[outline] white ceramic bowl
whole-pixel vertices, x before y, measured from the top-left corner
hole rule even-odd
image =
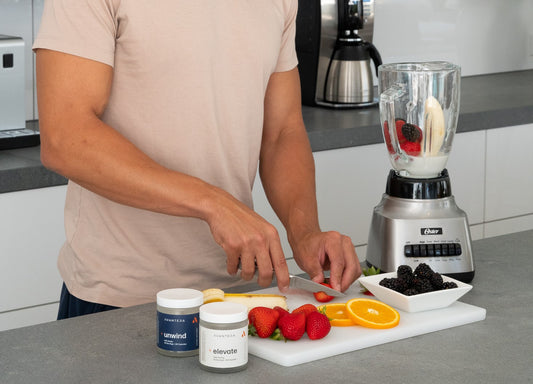
[[[376,275],[359,277],[359,282],[379,300],[398,309],[408,312],[418,312],[447,307],[456,301],[465,294],[472,289],[471,285],[462,282],[444,275],[442,275],[444,282],[448,281],[456,283],[458,287],[450,289],[429,292],[411,296],[407,296],[388,288],[379,285],[380,281],[385,278],[397,277],[396,272],[389,272]]]

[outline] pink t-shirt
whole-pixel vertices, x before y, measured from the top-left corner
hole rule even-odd
[[[253,206],[251,191],[257,168],[262,135],[264,95],[271,73],[292,70],[297,64],[294,42],[297,0],[231,0],[206,2],[175,0],[46,0],[39,33],[33,47],[60,51],[105,63],[115,68],[109,104],[102,119],[126,137],[149,156],[166,167],[198,177],[229,192],[249,206]],[[197,219],[170,216],[117,204],[69,181],[65,210],[66,242],[60,252],[58,263],[60,273],[72,294],[84,300],[117,306],[129,306],[154,301],[158,290],[177,287],[203,289],[211,287],[225,288],[243,282],[226,274],[226,253],[214,242],[207,224]]]

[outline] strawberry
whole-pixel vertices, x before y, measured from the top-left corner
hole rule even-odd
[[[291,313],[282,317],[283,318],[279,319],[278,326],[282,334],[285,339],[294,340],[298,340],[302,337],[306,330],[306,318],[304,313]]]
[[[273,309],[278,312],[280,318],[290,313],[291,312],[289,312],[283,308],[278,306],[275,306]]]
[[[421,150],[421,146],[420,142],[410,142],[408,141],[400,146],[408,155],[414,156],[418,156],[420,154]]]
[[[317,311],[309,314],[306,321],[306,331],[308,336],[311,340],[315,340],[323,338],[329,333],[331,329],[331,325],[328,317],[324,314]]]
[[[293,310],[292,313],[304,313],[307,319],[307,317],[311,312],[315,312],[318,311],[318,310],[315,305],[311,304],[305,304]]]
[[[402,127],[407,123],[403,120],[401,119],[396,119],[395,124],[397,139],[398,137],[398,142],[400,145],[406,142],[407,140],[404,135],[402,131]]]
[[[385,143],[389,152],[390,153],[394,153],[394,149],[392,145],[387,121],[385,121],[383,125],[383,130]]]
[[[255,335],[255,334],[261,338],[266,338],[270,337],[277,328],[278,324],[279,313],[275,310],[270,308],[264,307],[255,307],[250,310],[248,317],[251,325],[255,329],[255,333],[252,328],[250,334]]]
[[[324,291],[318,291],[320,292],[315,292],[313,293],[316,300],[320,302],[327,302],[331,301],[334,297],[326,294]],[[331,285],[327,283],[320,283],[323,285],[327,287],[331,288]]]

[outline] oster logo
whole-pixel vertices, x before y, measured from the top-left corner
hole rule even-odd
[[[421,235],[442,235],[443,233],[443,229],[440,227],[433,228],[425,227],[427,228],[422,228],[420,229]]]

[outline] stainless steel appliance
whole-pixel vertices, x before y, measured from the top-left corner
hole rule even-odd
[[[39,144],[39,133],[32,129],[26,129],[25,98],[25,78],[24,51],[25,45],[23,39],[19,37],[0,35],[0,149],[5,149],[37,145]]]
[[[376,71],[381,62],[380,54],[372,43],[374,18],[374,0],[300,0],[297,19],[296,48],[298,54],[303,104],[313,106],[317,105],[334,108],[350,108],[363,107],[376,104],[377,100],[374,94],[374,78],[371,67],[372,61]]]
[[[446,62],[430,62],[426,63],[403,63],[382,65],[379,69],[380,115],[382,130],[392,166],[381,202],[374,208],[367,246],[367,263],[387,272],[394,272],[400,264],[410,265],[413,269],[422,262],[431,266],[433,270],[465,282],[470,282],[474,276],[474,262],[467,216],[457,205],[451,191],[451,185],[448,172],[445,168],[456,128],[459,109],[460,67]]]

